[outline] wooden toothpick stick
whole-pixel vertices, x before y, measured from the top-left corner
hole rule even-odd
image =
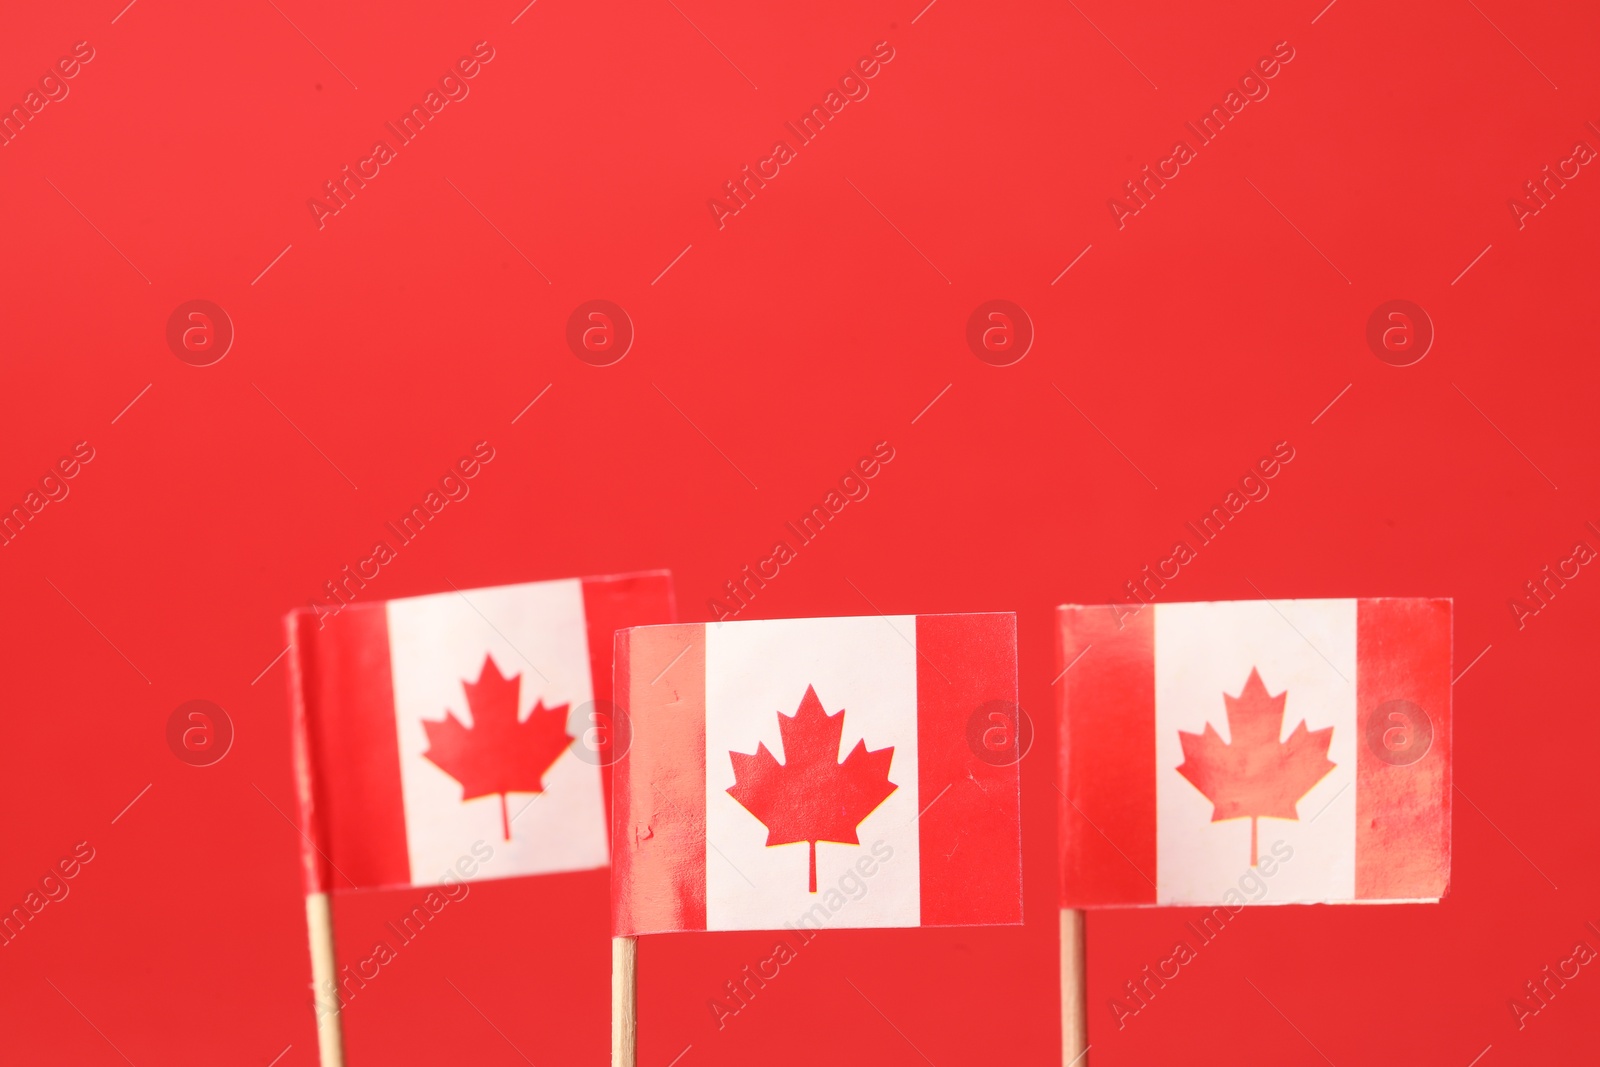
[[[1085,1067],[1088,1048],[1086,1010],[1086,994],[1084,940],[1084,912],[1076,909],[1062,909],[1060,929],[1060,984],[1063,1052],[1062,1067]]]
[[[612,971],[612,1067],[636,1067],[637,1040],[636,991],[637,937],[614,937]]]
[[[342,1036],[342,1021],[340,1015],[330,899],[326,892],[315,892],[307,895],[307,914],[312,970],[313,991],[316,1001],[318,1042],[321,1067],[344,1067]]]

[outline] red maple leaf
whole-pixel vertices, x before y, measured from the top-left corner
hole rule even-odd
[[[1254,667],[1239,697],[1223,694],[1232,742],[1224,742],[1208,721],[1202,735],[1178,731],[1186,760],[1176,769],[1215,805],[1211,822],[1246,817],[1251,819],[1251,866],[1257,865],[1257,819],[1264,817],[1298,820],[1297,803],[1337,765],[1327,759],[1333,727],[1308,732],[1303,719],[1287,740],[1280,742],[1287,692],[1270,696]]]
[[[546,709],[540,699],[524,721],[518,718],[520,674],[505,678],[487,655],[477,683],[462,681],[473,722],[468,728],[449,709],[443,721],[422,720],[430,746],[422,755],[462,785],[462,801],[499,793],[505,841],[511,840],[506,795],[510,792],[543,793],[543,775],[573,740],[566,730],[568,704]]]
[[[868,751],[862,739],[842,762],[838,761],[845,711],[828,715],[810,685],[794,716],[777,715],[786,762],[781,765],[762,743],[754,755],[729,752],[737,783],[726,791],[768,828],[767,847],[804,841],[810,844],[810,893],[817,892],[816,844],[820,841],[858,845],[857,826],[898,787],[887,779],[894,747]]]

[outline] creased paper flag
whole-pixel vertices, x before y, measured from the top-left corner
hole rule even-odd
[[[619,628],[674,619],[671,574],[663,571],[472,589],[350,606],[321,624],[310,610],[290,614],[291,692],[307,892],[412,885],[595,869],[609,864],[604,769],[612,757],[611,656],[613,635]]]
[[[1263,903],[1436,901],[1446,895],[1450,870],[1451,766],[1451,602],[1447,599],[1379,598],[1154,604],[1134,612],[1123,606],[1063,606],[1058,611],[1061,808],[1062,907]]]
[[[617,634],[617,699],[631,717],[632,747],[614,768],[613,934],[623,936],[665,931],[990,924],[1022,922],[1015,615],[1007,613],[774,620],[636,628]]]

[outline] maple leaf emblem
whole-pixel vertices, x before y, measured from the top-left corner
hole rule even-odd
[[[1208,721],[1202,735],[1178,731],[1185,759],[1176,769],[1215,805],[1211,822],[1247,817],[1251,819],[1251,867],[1257,866],[1257,819],[1264,817],[1298,820],[1297,803],[1337,765],[1327,759],[1333,727],[1308,732],[1303,718],[1287,741],[1280,742],[1287,692],[1271,696],[1254,667],[1239,697],[1223,694],[1232,742],[1224,742]]]
[[[510,840],[507,794],[511,792],[543,793],[543,775],[573,740],[566,730],[568,704],[546,709],[541,699],[523,721],[518,720],[520,674],[504,678],[490,656],[486,656],[477,683],[462,681],[473,724],[468,728],[448,708],[444,721],[422,720],[429,746],[423,755],[462,786],[462,802],[496,794],[500,795],[504,840]]]
[[[887,779],[894,747],[868,751],[862,739],[842,762],[837,759],[842,737],[844,709],[829,716],[809,685],[794,716],[777,715],[786,762],[780,765],[763,743],[753,755],[729,751],[737,783],[726,791],[768,828],[767,847],[806,841],[810,847],[810,893],[817,893],[816,846],[819,841],[859,845],[857,826],[899,787]]]

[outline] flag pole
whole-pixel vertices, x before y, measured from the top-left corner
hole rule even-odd
[[[612,1067],[636,1067],[637,1016],[636,1011],[637,986],[636,981],[637,937],[613,937],[612,959]]]
[[[1060,924],[1060,984],[1063,1050],[1062,1067],[1084,1067],[1088,1044],[1087,1033],[1084,934],[1084,913],[1077,909],[1062,909]]]
[[[330,898],[327,892],[312,892],[306,898],[307,916],[312,972],[313,994],[316,1004],[319,1057],[321,1067],[344,1067],[342,1028],[339,1004]]]

